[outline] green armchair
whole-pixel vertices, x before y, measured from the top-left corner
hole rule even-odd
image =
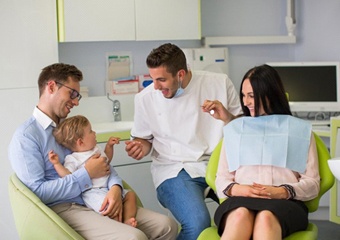
[[[16,226],[20,239],[25,240],[32,240],[30,239],[39,240],[70,239],[78,240],[85,239],[74,230],[61,218],[51,209],[44,204],[36,195],[21,182],[15,174],[10,176],[9,185],[9,195],[13,213]],[[127,183],[123,181],[124,188],[131,189],[131,188]],[[143,206],[140,200],[137,195],[137,200],[138,206]]]

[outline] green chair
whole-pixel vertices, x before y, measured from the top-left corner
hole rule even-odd
[[[305,202],[305,203],[309,210],[309,212],[315,212],[318,208],[320,199],[324,193],[325,193],[333,186],[334,182],[334,177],[330,170],[327,162],[330,157],[329,151],[324,143],[320,137],[314,133],[318,155],[319,161],[319,171],[321,180],[320,185],[320,191],[318,196],[314,199]],[[216,191],[215,181],[222,141],[216,146],[213,152],[209,161],[207,168],[206,177],[206,181],[211,188]],[[285,238],[284,240],[316,240],[318,233],[318,229],[316,225],[310,222],[306,230],[302,231],[296,232]],[[219,240],[220,236],[218,235],[216,226],[212,226],[202,231],[197,240]],[[220,203],[224,200],[220,199]]]
[[[17,231],[21,240],[29,239],[39,240],[68,239],[85,239],[74,230],[61,218],[51,209],[44,204],[36,195],[21,182],[15,174],[12,174],[9,181],[9,195]],[[123,182],[124,188],[131,189],[131,188],[127,183]],[[137,195],[137,200],[138,206],[143,206],[140,200]]]

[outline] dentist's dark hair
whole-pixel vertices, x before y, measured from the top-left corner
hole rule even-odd
[[[243,112],[245,116],[250,116],[250,112],[248,108],[244,105],[242,89],[243,83],[248,78],[253,90],[254,100],[255,106],[255,116],[259,116],[259,110],[261,102],[266,114],[270,115],[273,114],[281,114],[292,115],[289,104],[283,84],[279,75],[275,69],[268,65],[264,64],[264,65],[257,66],[247,71],[243,78],[241,83],[240,94],[240,100]]]
[[[169,43],[166,43],[152,50],[148,56],[146,60],[147,67],[150,68],[157,68],[162,66],[166,68],[167,72],[171,73],[173,75],[171,76],[176,76],[179,70],[185,70],[185,72],[188,72],[187,64],[185,55],[183,51],[177,46],[173,44]]]

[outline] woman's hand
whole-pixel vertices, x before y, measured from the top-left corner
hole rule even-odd
[[[253,183],[253,185],[242,185],[236,184],[230,189],[231,196],[237,196],[250,197],[257,198],[276,199],[286,199],[288,198],[288,194],[285,188],[283,187],[268,186],[256,183]]]
[[[254,198],[265,198],[269,199],[270,198],[269,193],[265,191],[265,188],[259,187],[255,187],[251,185],[243,185],[235,184],[230,190],[230,195],[233,196],[251,197]]]
[[[287,191],[284,187],[270,186],[266,186],[261,184],[255,183],[253,183],[253,187],[259,190],[260,190],[260,194],[266,194],[272,199],[288,199],[289,195]]]

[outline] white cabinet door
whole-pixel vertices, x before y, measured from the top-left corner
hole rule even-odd
[[[151,210],[164,214],[170,213],[158,203],[156,191],[152,179],[150,168],[151,162],[136,164],[128,166],[115,167],[115,169],[121,178],[125,180],[134,190],[137,194],[141,200],[144,207]]]
[[[144,207],[157,212],[170,216],[172,216],[171,212],[160,205],[157,198],[157,194],[153,182],[150,169],[151,162],[146,162],[127,166],[116,166],[115,169],[121,178],[125,180],[134,190],[137,194],[141,200]],[[218,204],[210,199],[206,199],[206,203],[212,220]]]
[[[200,0],[99,0],[95,1],[91,0],[58,0],[58,14],[59,42],[99,41],[147,40],[178,40],[201,39],[200,10]]]
[[[135,15],[134,0],[63,0],[58,1],[59,19],[59,41],[63,42],[94,41],[104,41],[127,40],[135,40]]]
[[[37,87],[37,80],[42,68],[58,61],[57,25],[56,24],[56,6],[54,0],[43,1],[37,0],[26,1],[16,0],[1,0],[0,15],[0,29],[1,33],[0,44],[0,68],[1,72],[0,89],[9,89],[18,88]]]
[[[150,155],[146,156],[142,160],[138,161],[133,159],[129,157],[125,151],[125,143],[121,142],[120,144],[114,146],[114,154],[113,159],[111,163],[121,178],[125,180],[134,190],[142,201],[144,207],[168,215],[169,211],[163,208],[159,203],[157,199],[156,192],[152,179],[150,167],[151,163]],[[100,147],[104,149],[106,143],[99,143]]]
[[[330,221],[334,222],[335,223],[340,224],[340,181],[336,179],[333,187],[331,188],[330,193],[330,209],[329,213],[330,217],[329,216]],[[332,119],[331,117],[331,147],[330,145],[331,151],[331,158],[340,157],[340,121],[337,117],[333,117]]]
[[[200,0],[135,0],[136,10],[136,40],[178,40],[199,39],[201,38],[200,9]]]
[[[158,201],[156,191],[153,182],[150,168],[151,164],[151,159],[149,155],[138,161],[133,159],[129,157],[125,151],[125,143],[121,142],[120,144],[114,146],[114,155],[113,159],[111,163],[121,178],[125,180],[134,190],[142,201],[144,207],[163,214],[167,215],[172,216],[170,211],[161,206]],[[217,203],[210,199],[206,199],[206,203],[212,218],[218,205]],[[100,147],[104,149],[106,143],[99,143]]]

